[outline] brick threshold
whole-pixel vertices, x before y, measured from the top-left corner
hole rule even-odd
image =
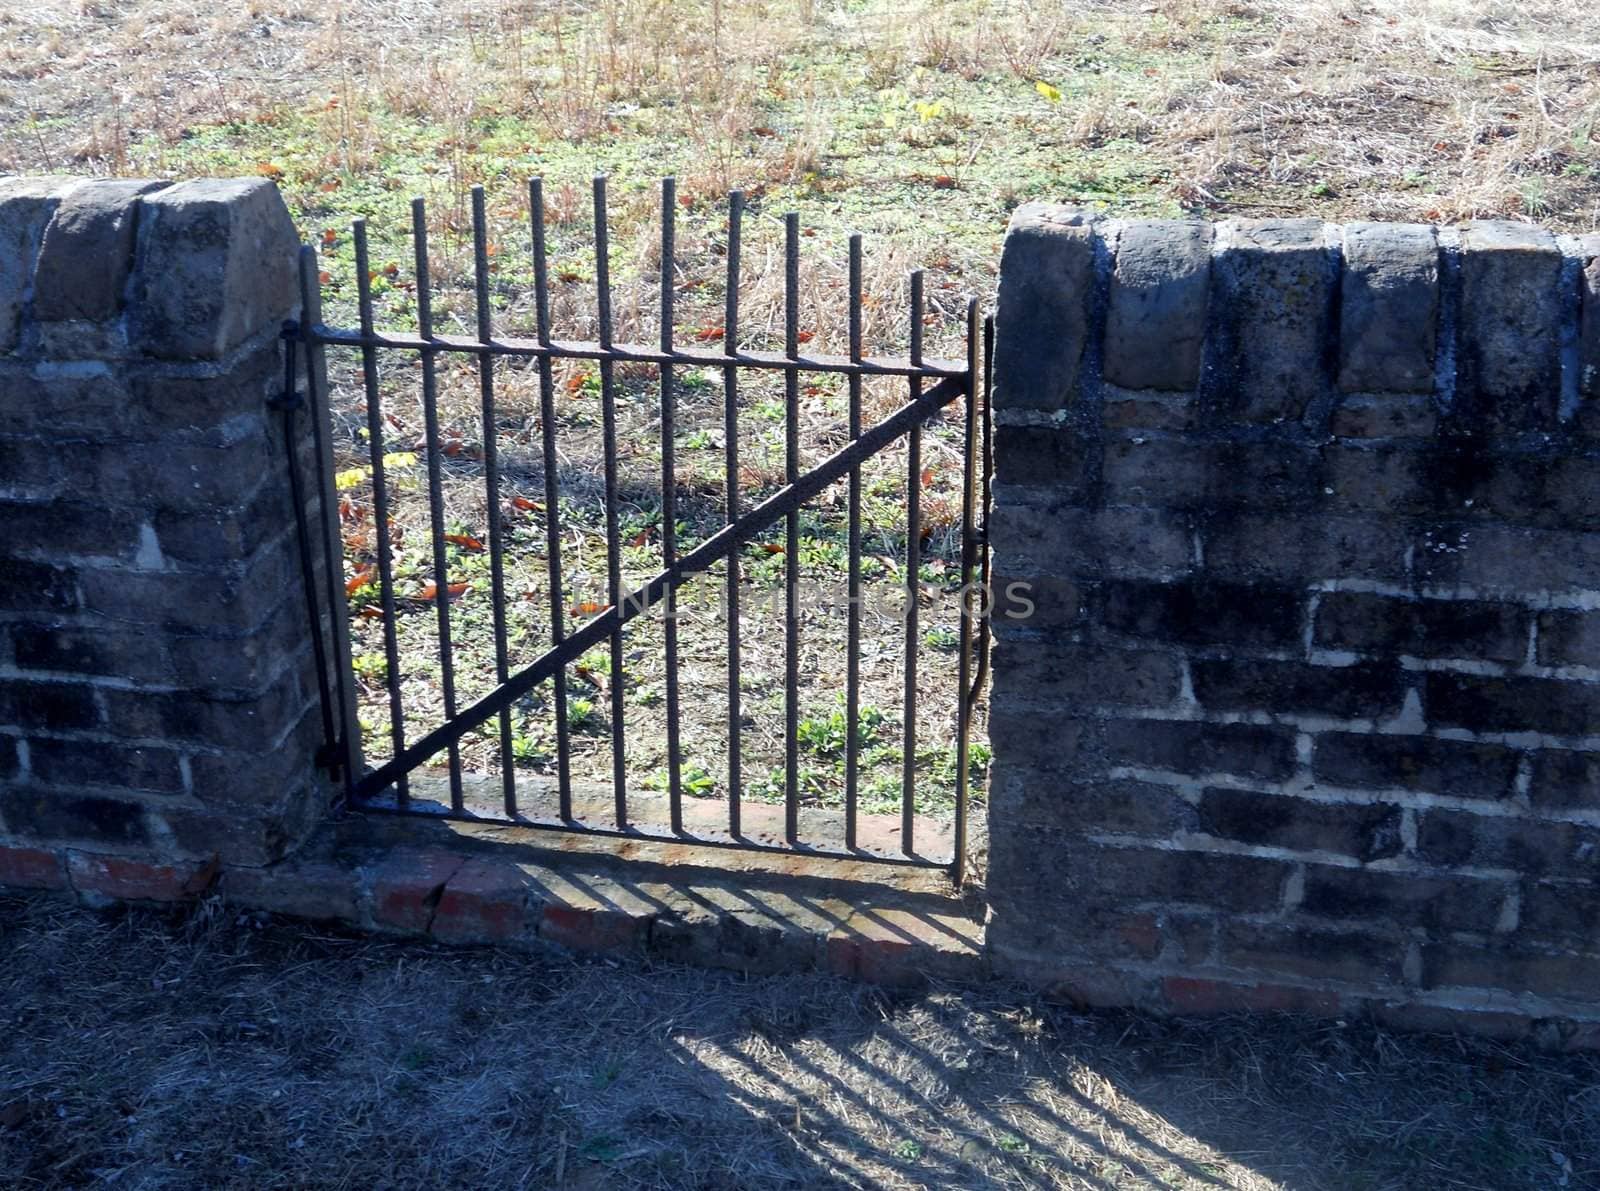
[[[358,812],[326,823],[294,856],[270,867],[225,869],[217,878],[217,890],[228,904],[309,919],[337,921],[368,931],[424,937],[443,943],[632,954],[668,961],[764,974],[819,971],[895,986],[982,980],[988,973],[980,893],[956,891],[943,871],[802,854],[741,852],[719,847],[555,832],[501,824]]]

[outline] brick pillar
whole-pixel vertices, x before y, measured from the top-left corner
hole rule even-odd
[[[1014,218],[1004,251],[997,318],[995,577],[988,941],[996,967],[1092,1002],[1174,1009],[1293,1008],[1515,1032],[1600,1043],[1600,254],[1600,237],[1557,237],[1530,224],[1474,223],[1457,228],[1287,220],[1198,223],[1097,220],[1068,209],[1030,205]]]
[[[297,311],[296,232],[277,191],[266,181],[124,182],[0,179],[0,882],[52,885],[69,877],[79,890],[163,897],[211,863],[258,865],[277,859],[303,837],[328,803],[327,788],[313,765],[321,725],[281,416],[266,404],[284,387],[280,323]],[[309,421],[302,413],[297,444],[315,492]]]

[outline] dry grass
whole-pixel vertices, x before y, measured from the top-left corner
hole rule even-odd
[[[1180,1024],[1120,1014],[1084,1017],[1005,987],[899,995],[819,977],[748,979],[725,973],[427,948],[235,915],[210,902],[191,913],[94,913],[44,899],[0,898],[0,1165],[7,1188],[554,1187],[750,1188],[825,1187],[1379,1189],[1575,1188],[1600,1184],[1600,1059],[1552,1057],[1443,1037],[1392,1035],[1358,1023],[1255,1019]]]

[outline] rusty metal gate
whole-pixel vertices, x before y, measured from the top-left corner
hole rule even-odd
[[[986,672],[988,558],[983,524],[989,501],[990,424],[986,385],[993,324],[981,323],[976,298],[964,302],[965,357],[954,361],[924,356],[924,274],[909,276],[909,354],[888,358],[863,355],[862,238],[849,238],[847,355],[802,354],[799,218],[784,217],[782,351],[741,350],[740,287],[745,198],[730,194],[726,226],[726,294],[718,347],[680,345],[674,323],[677,194],[671,178],[660,185],[659,342],[614,342],[606,179],[593,185],[595,340],[554,338],[544,186],[534,179],[527,192],[534,306],[532,338],[498,333],[491,298],[494,246],[482,187],[471,191],[471,335],[443,333],[436,324],[426,213],[422,199],[412,202],[415,327],[404,332],[377,329],[367,222],[352,225],[358,327],[340,330],[323,324],[318,254],[302,250],[303,319],[285,331],[292,350],[305,350],[324,504],[325,596],[334,609],[337,692],[329,694],[348,801],[358,809],[517,823],[531,827],[945,867],[959,883],[965,861],[973,720]],[[959,639],[955,644],[955,781],[947,856],[918,845],[917,713],[923,559],[924,423],[960,403]],[[906,449],[903,620],[900,792],[894,829],[863,837],[861,809],[863,583],[862,464],[903,440]],[[840,481],[847,484],[841,810],[814,832],[802,816],[799,673],[802,640],[801,513],[808,503]],[[452,607],[462,585],[451,581],[446,554],[465,535],[448,533],[440,470],[453,444],[441,434],[438,373],[446,357],[467,357],[475,368],[487,540],[468,540],[487,556],[494,659],[493,689],[462,706]],[[741,549],[771,531],[783,536],[767,548],[782,556],[783,711],[782,824],[752,823],[740,742],[747,725],[742,699]],[[498,371],[513,361],[531,361],[537,372],[537,414],[529,422],[528,443],[542,470],[542,500],[516,499],[516,509],[542,514],[549,634],[537,656],[517,658],[508,627],[507,534],[497,399]],[[686,793],[676,598],[684,584],[722,564],[727,754],[715,823],[704,812],[706,800]],[[569,608],[563,565],[563,465],[557,439],[558,364],[593,360],[598,370],[606,562],[604,598]],[[407,357],[417,371],[424,433],[414,446],[426,458],[430,579],[416,600],[396,591],[389,428],[378,366],[383,355]],[[618,368],[655,370],[660,453],[658,570],[647,582],[625,586],[618,469]],[[628,787],[623,627],[654,610],[663,613],[667,823],[639,822]],[[676,423],[685,368],[721,375],[724,492],[722,526],[688,549],[679,549]],[[343,556],[324,354],[329,348],[351,351],[359,361],[366,477],[370,477],[370,572]],[[569,671],[597,647],[606,650],[611,764],[609,805],[603,815],[574,795]],[[749,508],[741,507],[740,381],[750,373],[781,374],[784,457],[781,484]],[[387,760],[363,765],[346,619],[349,587],[359,580],[376,594],[366,610],[382,621]],[[431,605],[442,708],[420,732],[404,700],[397,612]],[[512,709],[545,685],[555,727],[551,806],[532,806],[520,788]],[[809,374],[842,374],[849,394],[844,444],[815,466],[801,468],[801,380]],[[496,731],[499,770],[492,806],[470,796],[461,751],[468,733]],[[863,381],[876,377],[901,378],[905,401],[874,425],[863,425]]]

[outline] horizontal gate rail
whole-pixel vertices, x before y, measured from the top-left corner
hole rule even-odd
[[[613,835],[947,866],[958,882],[964,865],[972,715],[983,685],[986,601],[968,589],[980,574],[987,580],[987,551],[977,524],[987,503],[988,411],[979,416],[980,331],[976,300],[966,304],[966,360],[923,357],[923,274],[911,274],[909,357],[868,356],[862,351],[862,237],[849,238],[849,355],[800,354],[798,216],[785,217],[783,352],[738,347],[742,195],[733,191],[728,210],[726,307],[721,350],[677,346],[673,328],[676,190],[670,178],[661,187],[660,340],[654,345],[613,342],[605,179],[594,183],[595,277],[599,337],[591,341],[553,338],[542,182],[533,179],[528,188],[536,325],[533,338],[496,333],[490,297],[490,254],[484,190],[472,188],[474,335],[440,333],[433,327],[426,213],[421,198],[412,203],[417,325],[413,332],[376,328],[366,222],[353,224],[359,327],[325,326],[311,297],[299,334],[310,350],[351,349],[360,355],[388,713],[389,758],[367,772],[346,775],[350,800],[359,807]],[[919,625],[915,608],[921,562],[922,426],[931,416],[965,398],[960,554],[961,609],[954,845],[948,861],[917,854],[915,834]],[[907,443],[907,601],[898,852],[868,850],[858,841],[861,701],[862,463],[903,438]],[[799,769],[799,511],[840,480],[849,482],[843,848],[801,840]],[[419,735],[408,734],[402,702],[390,496],[385,477],[385,416],[379,382],[380,352],[413,355],[421,366],[431,566],[444,720]],[[493,602],[494,687],[469,705],[459,704],[442,489],[437,360],[447,354],[475,359],[483,432],[481,461],[488,506],[487,549]],[[740,548],[781,523],[784,527],[784,819],[781,843],[767,843],[742,820]],[[497,433],[496,360],[532,360],[538,375],[537,453],[542,459],[550,643],[530,664],[511,666]],[[726,566],[728,744],[726,832],[685,831],[676,598],[678,588],[720,563]],[[606,604],[576,629],[566,626],[553,366],[561,360],[595,361],[599,365],[606,534]],[[622,582],[615,368],[619,365],[653,365],[660,380],[661,569],[626,594]],[[661,834],[630,823],[625,764],[623,630],[632,620],[664,603],[667,765],[671,830]],[[676,369],[721,371],[727,512],[722,528],[680,555],[676,539]],[[601,645],[609,645],[613,827],[575,814],[566,679],[569,666]],[[784,382],[784,480],[778,490],[748,510],[740,510],[739,372],[781,372]],[[554,691],[557,818],[532,817],[519,806],[511,720],[513,707],[548,680]],[[842,374],[848,381],[849,441],[819,465],[799,467],[799,376],[812,373]],[[497,720],[504,817],[484,815],[466,806],[462,770],[463,738]],[[862,426],[862,384],[865,377],[900,378],[908,387],[905,403],[875,426]],[[443,752],[449,760],[449,807],[411,796],[410,775]],[[302,252],[303,287],[314,296],[320,274],[314,249]],[[349,703],[339,709],[347,740],[357,730]]]
[[[836,355],[789,355],[773,352],[745,350],[729,353],[687,347],[666,351],[642,345],[550,340],[547,344],[525,338],[499,337],[486,341],[464,336],[436,334],[429,337],[377,331],[367,336],[359,331],[316,326],[308,328],[308,335],[323,345],[356,348],[380,348],[433,353],[437,352],[527,358],[610,360],[615,362],[700,367],[729,367],[863,375],[941,378],[966,378],[967,364],[933,357],[915,363],[904,358],[864,357],[858,360]]]

